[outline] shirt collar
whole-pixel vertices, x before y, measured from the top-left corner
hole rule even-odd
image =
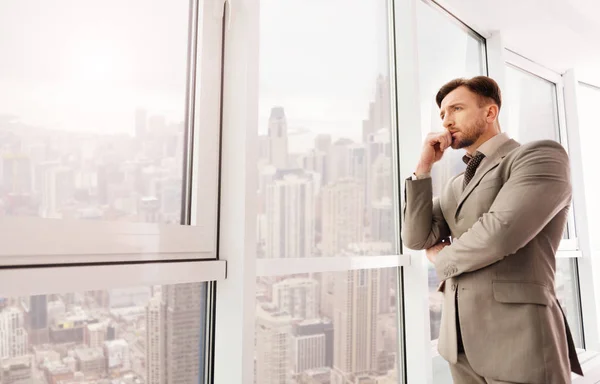
[[[477,148],[474,153],[479,152],[488,157],[492,156],[501,146],[510,140],[510,139],[507,133],[499,133],[485,142]],[[463,157],[463,161],[467,164],[473,156],[469,154],[465,154]]]

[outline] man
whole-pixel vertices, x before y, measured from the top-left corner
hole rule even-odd
[[[456,79],[443,86],[436,97],[445,131],[427,135],[415,173],[406,183],[405,223],[401,234],[406,247],[413,249],[427,249],[427,256],[434,265],[441,282],[439,289],[444,295],[444,299],[438,348],[440,353],[450,364],[452,375],[456,384],[516,383],[563,384],[571,382],[570,371],[582,374],[568,326],[555,294],[555,257],[566,223],[572,195],[568,157],[561,145],[552,141],[539,141],[521,145],[500,132],[498,117],[501,106],[501,93],[496,81],[481,76],[470,79]],[[463,159],[467,164],[465,172],[451,179],[446,185],[439,199],[432,199],[432,181],[429,175],[433,166],[449,148],[467,150]]]

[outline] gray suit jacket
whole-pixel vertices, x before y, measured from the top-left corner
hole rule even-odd
[[[466,357],[475,371],[484,377],[507,382],[557,384],[570,383],[570,371],[582,374],[568,326],[555,294],[555,256],[566,224],[572,193],[568,156],[562,146],[552,141],[541,141],[521,145],[510,139],[477,172],[463,192],[463,174],[450,179],[439,199],[432,199],[432,179],[407,180],[402,238],[405,246],[416,250],[429,248],[448,235],[453,238],[453,243],[438,254],[435,265],[437,273],[442,282],[439,289],[444,293],[440,335],[438,346],[440,354],[451,363],[457,362],[456,302]]]

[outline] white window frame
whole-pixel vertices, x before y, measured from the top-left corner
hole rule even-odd
[[[185,215],[190,225],[174,225],[147,223],[80,220],[5,216],[0,219],[0,266],[130,262],[170,260],[189,260],[216,259],[217,208],[219,175],[220,105],[219,97],[221,72],[221,62],[214,57],[221,58],[222,19],[214,0],[190,0],[188,44],[188,78],[186,104],[186,114],[187,138],[185,166],[186,172],[181,198],[191,203],[191,214]]]

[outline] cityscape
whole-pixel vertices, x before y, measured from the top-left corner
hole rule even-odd
[[[41,295],[0,299],[0,384],[134,384],[199,383],[203,375],[205,299],[206,283],[185,284]],[[161,115],[150,115],[143,108],[134,113],[135,135],[86,134],[59,130],[50,130],[26,124],[13,116],[0,116],[0,216],[30,216],[48,219],[75,219],[177,224],[181,222],[184,123],[170,123]]]
[[[398,231],[394,226],[395,210],[393,195],[390,95],[388,77],[377,76],[372,102],[365,106],[365,118],[362,122],[362,140],[357,142],[345,137],[334,138],[329,134],[315,134],[312,148],[304,152],[294,153],[290,151],[291,132],[284,106],[271,107],[267,134],[259,136],[258,244],[257,255],[263,259],[387,255],[396,254],[395,241]],[[398,327],[396,311],[397,271],[394,267],[385,269],[319,273],[257,278],[256,315],[255,383],[260,384],[389,384],[398,382]]]

